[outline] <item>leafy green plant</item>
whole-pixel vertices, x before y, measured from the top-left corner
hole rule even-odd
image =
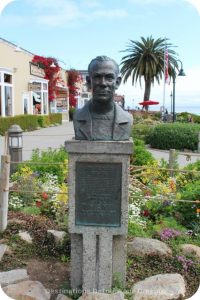
[[[39,126],[43,127],[45,126],[43,125],[48,126],[51,124],[56,124],[54,123],[61,124],[62,122],[62,114],[55,113],[57,114],[52,114],[44,116],[36,115],[19,115],[12,117],[0,117],[0,135],[4,135],[6,131],[7,132],[11,125],[17,124],[21,127],[23,131],[27,131],[36,130]]]
[[[153,156],[145,147],[144,141],[137,139],[135,139],[134,142],[134,148],[133,153],[131,157],[131,163],[134,165],[142,166],[143,165],[151,164],[156,160],[153,157]]]
[[[151,147],[155,148],[168,150],[169,149],[174,149],[181,150],[186,149],[193,150],[193,151],[197,149],[198,139],[198,133],[200,130],[200,125],[196,124],[190,124],[175,123],[171,124],[164,124],[156,125],[152,131],[151,131],[147,137],[147,143],[151,145]]]
[[[142,123],[134,124],[132,128],[132,135],[134,142],[136,138],[137,139],[140,139],[145,141],[146,143],[146,138],[150,133],[153,129],[152,123],[153,124],[154,124],[152,120],[150,123],[149,119],[147,119],[144,121],[143,119]]]
[[[58,178],[59,183],[61,183],[65,181],[67,174],[67,154],[64,148],[65,147],[60,147],[60,149],[58,150],[49,148],[47,151],[43,151],[41,152],[37,149],[33,150],[30,162],[34,163],[36,164],[30,164],[30,168],[35,172],[36,172],[40,175],[44,175],[46,173],[50,173],[57,176]],[[19,169],[21,168],[19,164]],[[23,166],[23,164],[20,165]]]

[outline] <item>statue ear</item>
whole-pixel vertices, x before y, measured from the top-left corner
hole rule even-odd
[[[116,89],[120,86],[122,79],[119,75],[116,80]]]
[[[86,76],[86,81],[88,89],[91,89],[91,81],[90,76]]]

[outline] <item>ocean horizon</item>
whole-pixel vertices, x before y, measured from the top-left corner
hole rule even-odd
[[[198,115],[200,115],[200,106],[176,106],[175,108],[175,112],[177,113],[186,112]],[[149,106],[149,111],[160,111],[160,107],[155,105],[151,106]],[[166,105],[166,109],[168,110],[168,113],[171,113],[171,106]],[[137,109],[136,107],[132,107],[132,108],[129,106],[130,109]],[[126,106],[126,109],[128,109],[128,106]],[[140,109],[142,108],[141,106]]]
[[[186,112],[198,115],[200,115],[200,106],[176,106],[175,108],[175,112],[177,113]],[[171,112],[171,107],[167,107],[169,106],[166,107],[169,113]]]

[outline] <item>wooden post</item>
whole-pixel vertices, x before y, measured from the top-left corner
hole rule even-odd
[[[0,183],[0,232],[2,232],[6,229],[7,225],[8,207],[9,186],[10,166],[10,156],[8,155],[2,155],[1,158],[1,164]]]
[[[175,161],[175,156],[176,152],[175,149],[170,149],[169,154],[169,169],[174,169]],[[172,170],[170,170],[170,177],[173,177],[174,173],[174,171]]]
[[[200,153],[200,133],[199,131],[198,138],[198,147],[197,152]]]

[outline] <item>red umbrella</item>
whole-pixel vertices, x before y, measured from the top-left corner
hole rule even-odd
[[[156,105],[160,103],[157,101],[152,100],[148,100],[146,101],[141,102],[138,104],[145,106],[152,105]]]

